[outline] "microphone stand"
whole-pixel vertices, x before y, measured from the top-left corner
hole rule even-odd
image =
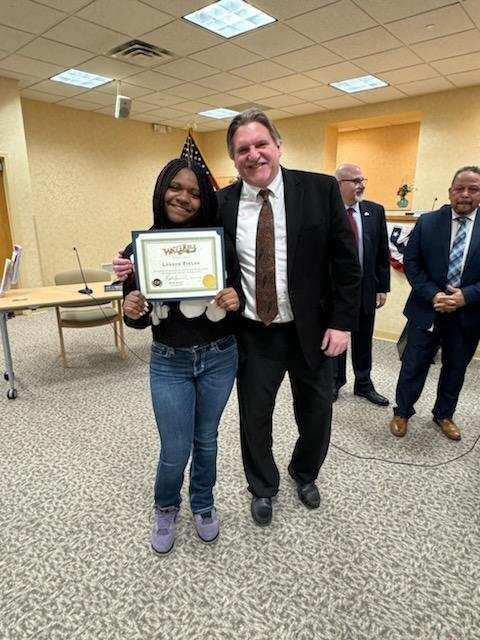
[[[439,198],[435,197],[433,202],[432,205],[431,209],[433,212],[436,203],[438,199]]]
[[[83,289],[78,290],[79,293],[88,295],[93,293],[93,289],[89,288],[84,274],[76,247],[73,247],[74,252],[75,251],[80,270],[85,286]]]

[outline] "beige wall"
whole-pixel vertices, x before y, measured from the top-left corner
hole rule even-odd
[[[402,184],[412,185],[414,181],[417,157],[420,122],[342,132],[338,132],[336,164],[351,163],[360,165],[364,176],[368,177],[366,197],[382,204],[385,208],[390,210],[397,209],[398,189]],[[411,193],[406,196],[411,204],[412,198]]]
[[[38,258],[36,236],[32,209],[30,171],[25,138],[25,134],[17,81],[0,77],[0,158],[4,158],[5,168],[4,183],[6,194],[11,233],[13,241],[24,248],[23,265],[20,275],[20,286],[37,286],[43,283]],[[3,264],[0,269],[3,273]]]
[[[76,259],[71,247],[76,246],[85,266],[99,269],[102,262],[109,262],[116,251],[126,245],[131,239],[130,230],[148,228],[152,223],[152,194],[157,174],[167,161],[181,153],[186,134],[181,131],[164,134],[154,133],[151,124],[130,120],[118,120],[104,115],[58,106],[50,103],[22,100],[42,267],[45,284],[53,283],[54,273],[76,267]]]

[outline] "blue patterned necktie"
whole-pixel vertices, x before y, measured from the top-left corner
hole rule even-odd
[[[466,242],[466,224],[469,219],[470,218],[462,217],[455,218],[459,226],[450,251],[448,274],[447,275],[447,284],[459,288],[461,279],[463,258]]]

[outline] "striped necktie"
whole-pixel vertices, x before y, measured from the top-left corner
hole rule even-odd
[[[466,224],[469,218],[463,217],[458,217],[453,220],[456,220],[459,226],[450,251],[448,272],[447,277],[447,284],[459,288],[461,279],[463,258],[466,244]]]

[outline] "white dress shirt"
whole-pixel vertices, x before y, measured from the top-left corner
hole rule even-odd
[[[477,212],[478,208],[474,211],[467,215],[459,215],[452,209],[451,214],[452,212],[451,236],[450,241],[450,250],[451,250],[455,237],[458,231],[460,226],[456,219],[461,218],[467,218],[471,221],[466,223],[466,237],[464,251],[462,260],[461,271],[462,274],[463,272],[471,240],[474,225]]]
[[[360,209],[359,202],[355,202],[354,204],[350,205],[345,205],[345,210],[352,209],[354,210],[353,218],[354,218],[357,225],[358,233],[358,243],[357,247],[359,260],[362,271],[363,271],[363,226],[362,215]]]
[[[259,195],[260,188],[248,184],[243,181],[239,204],[237,223],[236,244],[237,253],[241,269],[241,281],[246,300],[244,316],[250,319],[259,320],[256,310],[256,292],[255,269],[257,224],[263,201]],[[288,293],[287,270],[287,239],[283,176],[280,169],[278,174],[268,186],[270,203],[273,210],[275,243],[275,276],[277,296],[278,313],[273,322],[278,323],[293,321],[293,316]]]

